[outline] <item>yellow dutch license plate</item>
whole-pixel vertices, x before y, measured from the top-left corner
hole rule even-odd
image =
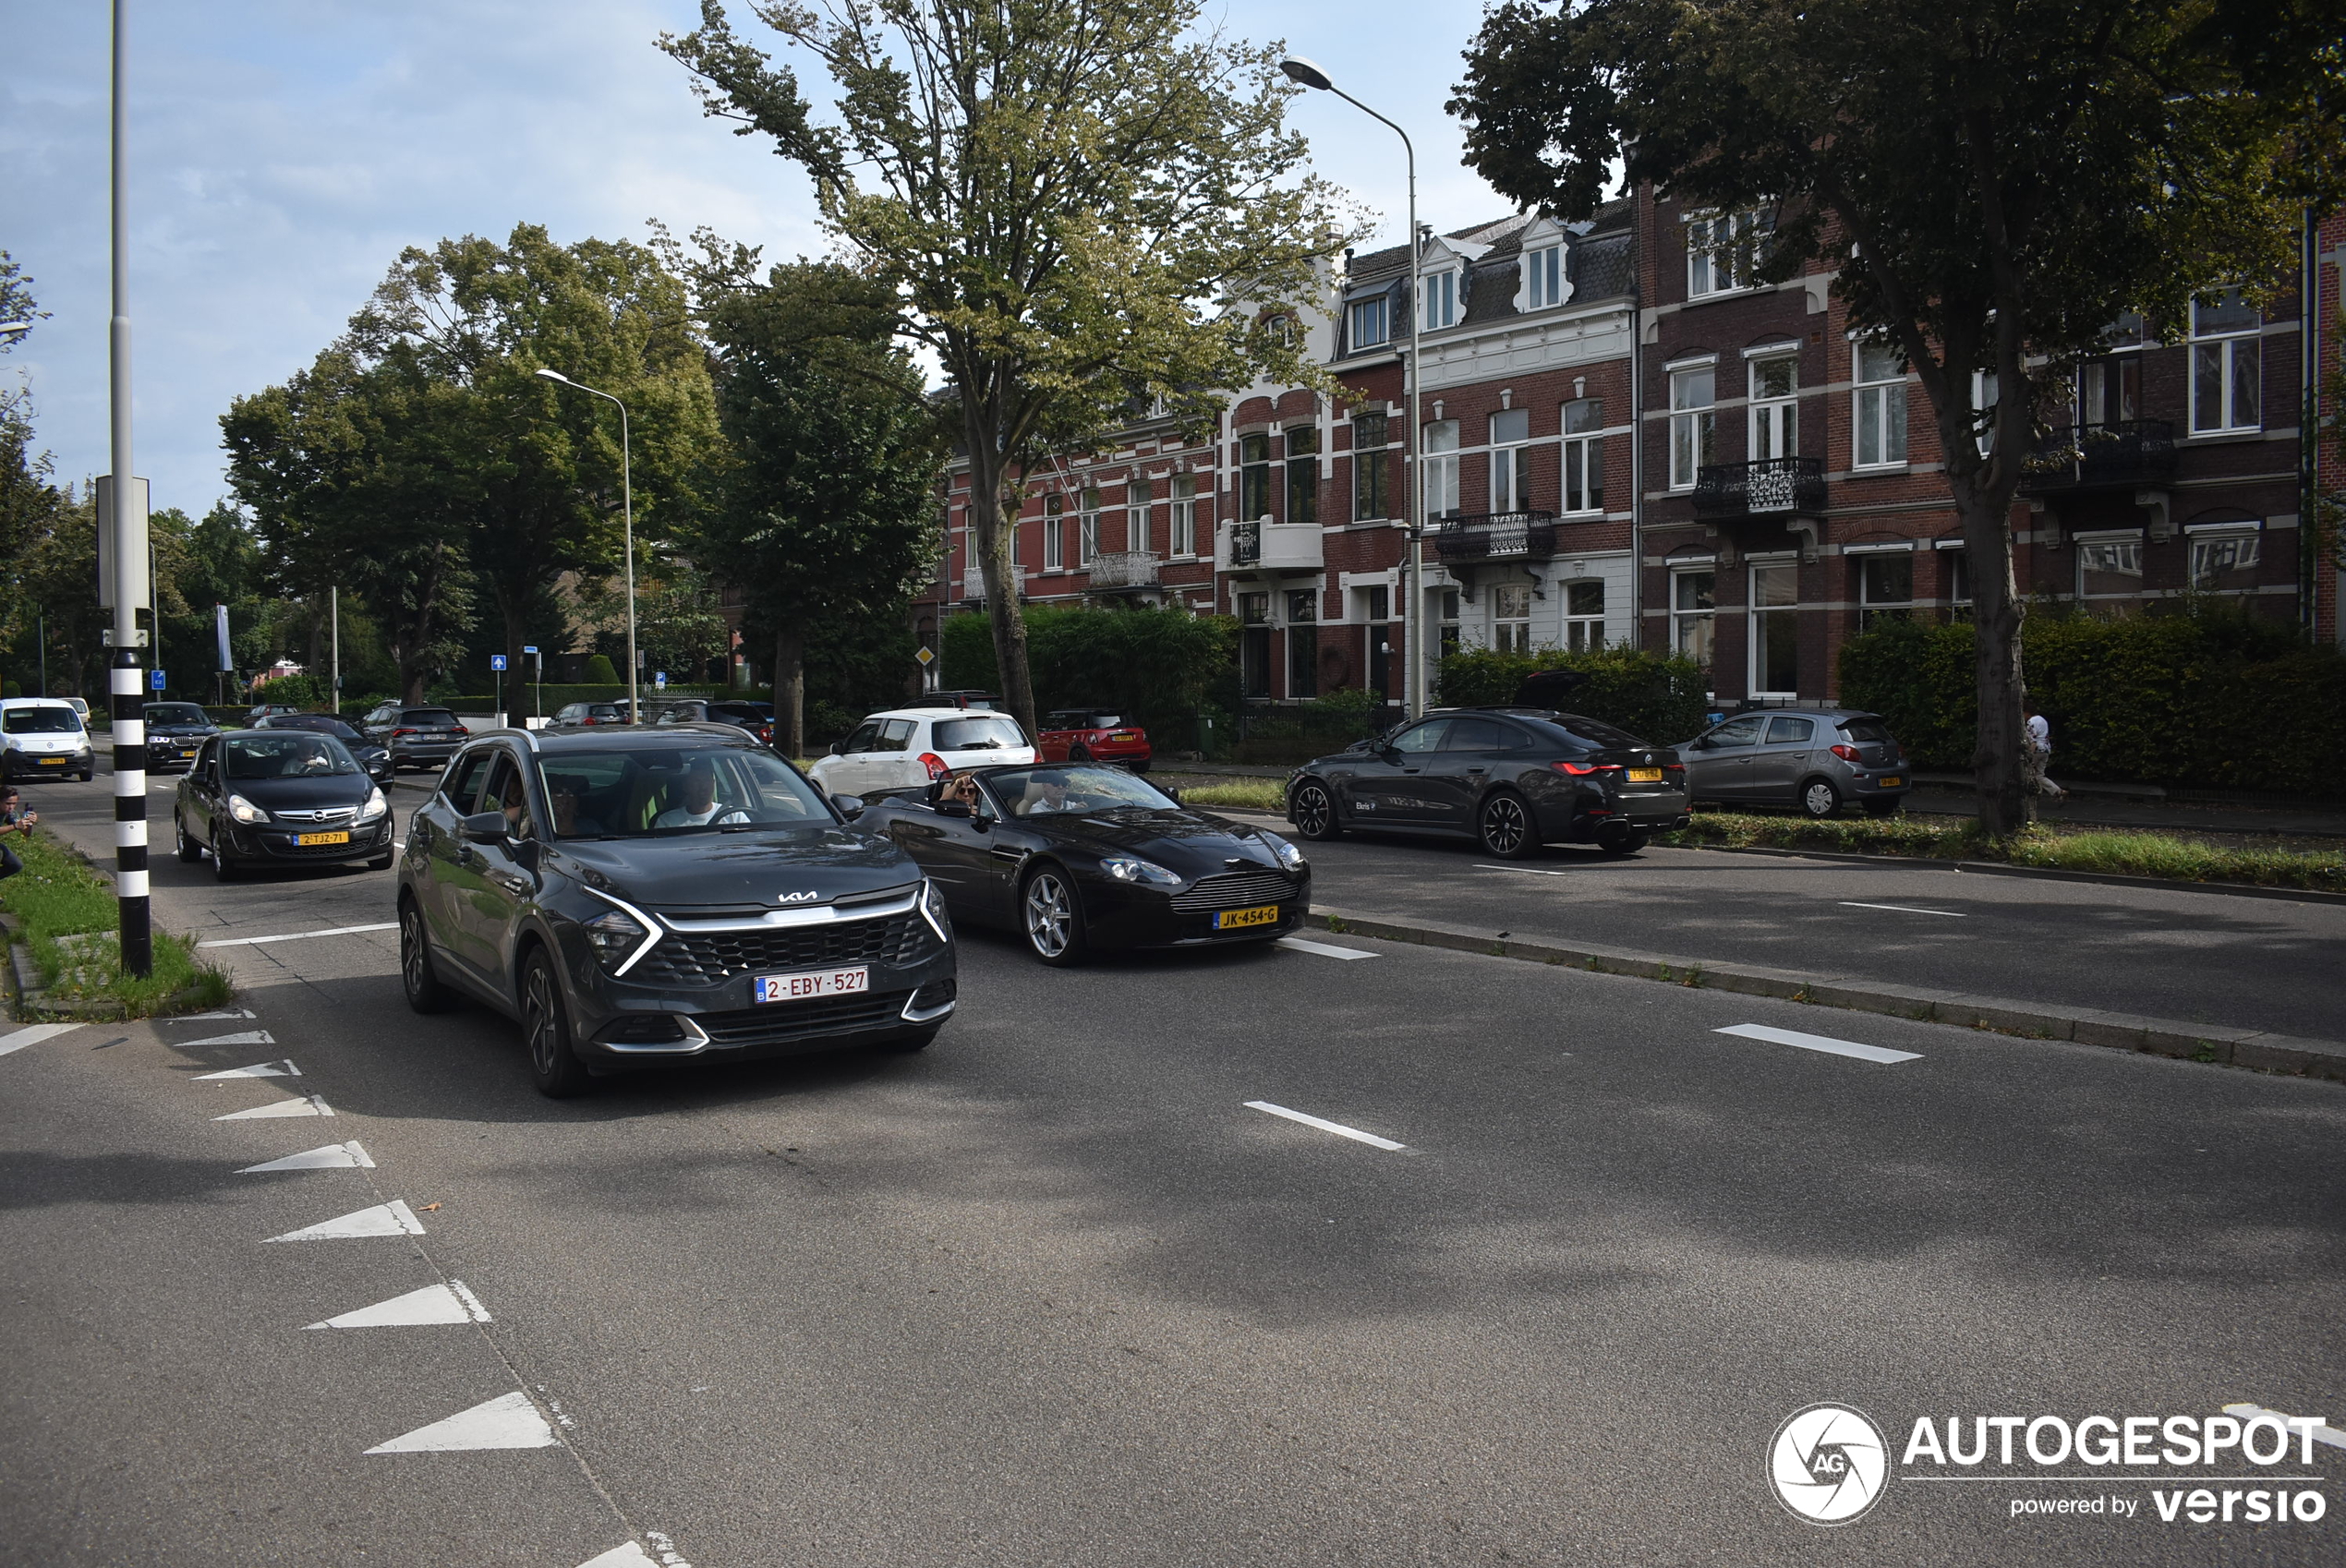
[[[1274,905],[1240,910],[1219,911],[1215,918],[1215,929],[1227,930],[1276,923],[1278,917],[1277,906]]]
[[[1887,788],[1901,787],[1905,783],[1903,776],[1884,776],[1879,781],[1880,786]]]
[[[300,847],[324,846],[349,843],[351,835],[345,831],[333,832],[320,832],[298,834],[295,836],[295,843]]]
[[[1629,783],[1660,783],[1663,776],[1662,768],[1631,768],[1626,770],[1626,778]]]

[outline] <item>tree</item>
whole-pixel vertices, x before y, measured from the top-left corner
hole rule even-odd
[[[67,498],[50,482],[52,467],[48,454],[34,451],[33,412],[30,392],[21,380],[0,389],[0,639],[14,640],[25,628],[18,623],[29,614],[21,586],[22,564],[27,549],[53,527]],[[0,251],[0,320],[32,322],[47,316],[37,309],[30,280],[5,249]],[[0,335],[0,356],[9,355],[27,334]]]
[[[1775,234],[1758,276],[1773,282],[1821,264],[1857,327],[1884,333],[1914,368],[1931,405],[1972,571],[1980,720],[1973,759],[1984,826],[1998,836],[2020,829],[2034,809],[2022,769],[2020,620],[2008,533],[2012,499],[2034,447],[2039,409],[2123,311],[2179,321],[2193,297],[2234,283],[2267,299],[2287,270],[2302,204],[2338,198],[2346,67],[2330,0],[1509,0],[1488,14],[1450,109],[1469,120],[1469,161],[1505,195],[1578,218],[1590,212],[1620,160],[1630,182],[1653,182],[1695,209],[1773,211]],[[1986,410],[1974,405],[1974,372],[1991,376],[2001,395]]]
[[[838,88],[838,127],[818,125],[795,77],[732,32],[721,0],[703,0],[701,28],[660,46],[693,71],[707,112],[764,135],[811,175],[824,219],[854,263],[902,302],[905,333],[936,353],[957,402],[955,425],[970,470],[974,552],[982,566],[1007,700],[1025,723],[1035,719],[1024,629],[1008,555],[1026,475],[1054,452],[1086,450],[1139,405],[1158,399],[1210,420],[1213,392],[1267,379],[1317,383],[1287,324],[1298,302],[1317,296],[1315,262],[1347,242],[1327,186],[1301,173],[1306,148],[1282,123],[1291,89],[1276,73],[1275,55],[1200,27],[1201,0],[841,0],[821,11],[787,0],[756,0],[755,15],[819,61]]]

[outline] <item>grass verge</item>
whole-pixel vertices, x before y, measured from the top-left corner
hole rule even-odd
[[[1266,779],[1260,782],[1226,782],[1182,789],[1181,796],[1184,805],[1252,810],[1276,814],[1285,811],[1284,783],[1277,780]]]
[[[146,1017],[168,1009],[199,1010],[224,1004],[233,990],[225,972],[196,959],[190,941],[160,930],[153,935],[153,973],[142,978],[124,974],[119,960],[117,904],[112,886],[44,830],[28,836],[12,836],[8,842],[25,862],[24,871],[0,883],[0,906],[21,923],[18,937],[28,942],[50,1001],[119,1004],[124,1017]]]

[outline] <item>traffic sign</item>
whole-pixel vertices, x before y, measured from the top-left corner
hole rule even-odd
[[[161,669],[156,669],[151,672],[151,686],[152,690],[159,692],[165,689],[165,672]]]
[[[657,688],[664,689],[668,683],[667,671],[662,670],[655,672],[654,682]]]
[[[924,645],[917,650],[914,657],[919,663],[925,668],[933,662],[937,657],[934,651]]]
[[[539,649],[535,645],[526,645],[520,650],[526,654],[535,655],[538,653]]]
[[[505,671],[508,667],[507,656],[501,654],[491,654],[490,661],[492,671]]]

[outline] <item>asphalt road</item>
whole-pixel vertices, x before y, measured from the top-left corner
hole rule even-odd
[[[210,948],[232,965],[254,1018],[92,1026],[1,1051],[0,1563],[583,1563],[589,1561],[780,1564],[2328,1562],[2340,1558],[2342,1450],[2179,1470],[1899,1464],[1917,1416],[2214,1416],[2229,1404],[2346,1417],[2340,1087],[1340,936],[1279,948],[1046,971],[990,937],[963,942],[962,1012],[928,1053],[679,1070],[560,1104],[534,1094],[513,1028],[480,1010],[417,1019],[400,1002],[388,931]],[[387,922],[390,877],[355,870],[227,886],[165,859],[155,874],[158,917],[217,942]],[[1893,1472],[1874,1511],[1837,1530],[1795,1519],[1769,1484],[1771,1438],[1794,1411],[1831,1399],[1880,1423]],[[2161,1523],[2151,1497],[2184,1477],[2301,1476],[2328,1513],[2312,1524]],[[327,1330],[304,1326],[453,1281],[490,1321]],[[484,1450],[367,1453],[514,1393]],[[398,1200],[423,1234],[269,1244],[265,1238]],[[105,796],[44,790],[47,820],[102,843]],[[240,1174],[248,1165],[353,1140],[372,1166]],[[2013,1517],[2013,1503],[2115,1498],[2137,1513]],[[333,1116],[214,1117],[315,1094]],[[275,1060],[301,1077],[200,1080],[198,1075]],[[1393,1149],[1250,1107],[1253,1101],[1321,1117]],[[1885,1061],[1815,1048],[1818,1036],[1910,1056]]]

